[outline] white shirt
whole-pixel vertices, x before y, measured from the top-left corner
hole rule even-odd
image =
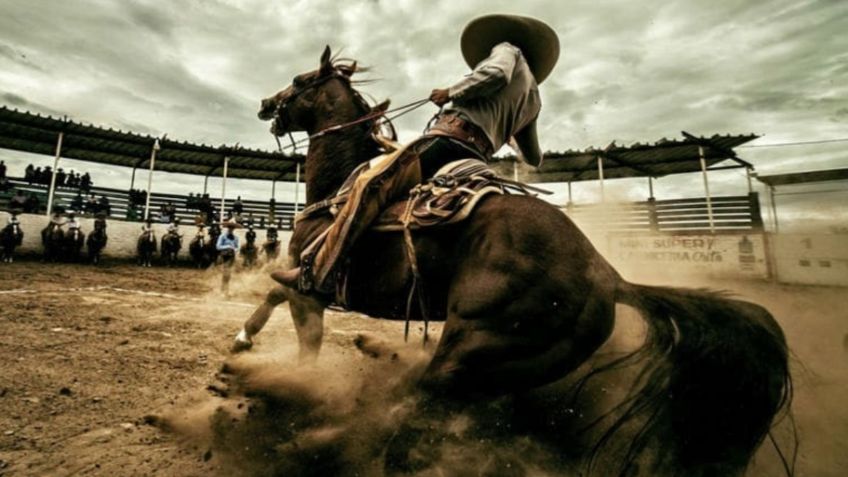
[[[471,73],[449,88],[449,95],[453,104],[447,109],[459,112],[485,132],[495,151],[499,150],[510,138],[529,124],[537,117],[541,109],[541,101],[536,81],[520,49],[507,42],[503,42],[493,48],[489,57],[480,62]]]

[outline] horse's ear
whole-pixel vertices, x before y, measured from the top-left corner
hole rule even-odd
[[[331,59],[331,50],[329,45],[326,45],[321,57],[320,61],[320,65],[319,69],[321,74],[326,74],[332,71],[333,67]]]
[[[338,70],[343,74],[348,77],[351,77],[357,70],[357,62],[354,61],[351,65],[342,65],[338,66]]]
[[[383,112],[387,110],[389,106],[391,101],[390,99],[386,99],[386,100],[372,107],[371,110],[372,112],[381,111]]]

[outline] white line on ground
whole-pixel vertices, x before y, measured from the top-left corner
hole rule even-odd
[[[191,297],[172,294],[130,289],[108,286],[96,286],[94,287],[74,287],[45,290],[21,289],[4,290],[0,291],[0,295],[50,294],[111,292],[114,293],[122,293],[184,301],[201,302],[212,304],[253,308],[257,305],[248,303],[220,300],[210,300],[206,298]]]

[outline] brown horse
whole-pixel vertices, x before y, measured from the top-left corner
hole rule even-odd
[[[420,386],[431,395],[451,401],[487,398],[529,390],[563,378],[589,359],[609,337],[615,323],[615,303],[627,304],[642,312],[648,327],[648,336],[641,350],[626,358],[643,366],[639,389],[625,404],[623,416],[612,429],[622,429],[626,419],[640,419],[640,428],[623,463],[624,469],[644,453],[648,441],[663,441],[659,459],[677,474],[704,475],[717,472],[726,475],[741,473],[769,430],[774,417],[789,399],[788,349],[781,329],[765,308],[709,291],[637,285],[624,280],[561,210],[537,198],[514,195],[489,195],[464,223],[414,232],[414,242],[420,271],[424,280],[430,319],[444,321],[444,328],[433,357],[420,380]],[[296,76],[292,84],[261,103],[260,119],[273,121],[272,132],[305,131],[311,135],[365,116],[370,109],[350,83],[357,66],[331,61],[329,46],[321,57],[319,69]],[[362,237],[352,251],[349,264],[350,309],[378,318],[402,319],[406,311],[411,275],[401,234],[371,232]],[[381,153],[378,143],[372,138],[373,121],[314,137],[309,144],[305,172],[308,205],[332,196],[355,167]],[[303,357],[316,356],[323,336],[322,307],[329,303],[318,297],[305,297],[292,290],[277,286],[245,326],[248,334],[259,329],[274,307],[290,299]],[[305,247],[333,221],[329,214],[298,221],[288,250],[294,265]]]

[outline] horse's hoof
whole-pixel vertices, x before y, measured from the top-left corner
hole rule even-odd
[[[234,341],[230,349],[230,354],[236,354],[247,351],[252,349],[253,345],[252,341],[239,339],[238,336]]]

